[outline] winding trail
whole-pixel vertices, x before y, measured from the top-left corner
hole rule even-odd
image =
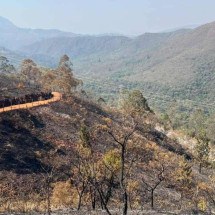
[[[34,107],[46,105],[50,103],[56,102],[61,100],[62,96],[62,94],[58,92],[52,92],[53,96],[53,98],[46,100],[40,101],[36,101],[31,103],[27,103],[18,105],[15,105],[3,108],[0,108],[0,113],[7,112],[14,110],[23,109],[33,108]]]

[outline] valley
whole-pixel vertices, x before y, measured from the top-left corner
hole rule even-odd
[[[0,214],[48,214],[97,215],[176,214],[185,215],[198,214],[215,215],[215,98],[215,21],[193,28],[184,28],[159,33],[147,33],[137,36],[126,36],[118,34],[86,35],[51,29],[35,29],[18,27],[6,18],[0,17]]]
[[[215,76],[214,63],[214,41],[215,23],[210,23],[194,29],[184,29],[166,33],[147,33],[137,37],[131,38],[124,36],[92,36],[68,34],[63,36],[51,33],[47,31],[47,38],[40,37],[36,39],[32,38],[31,44],[19,47],[14,46],[10,47],[5,44],[7,48],[11,48],[12,52],[6,49],[0,52],[8,57],[12,64],[16,65],[26,56],[30,57],[42,66],[55,67],[60,56],[66,54],[71,58],[74,65],[74,70],[77,76],[84,81],[87,90],[92,92],[96,96],[102,95],[107,102],[112,103],[121,89],[141,89],[152,107],[159,112],[165,112],[170,105],[176,100],[181,109],[185,109],[187,113],[193,110],[193,107],[203,109],[207,112],[213,113],[214,109],[214,101],[213,97],[214,93]],[[5,28],[4,31],[10,31]],[[4,35],[2,31],[1,35]]]

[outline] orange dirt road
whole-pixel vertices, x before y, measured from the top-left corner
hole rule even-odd
[[[48,100],[40,101],[36,101],[31,103],[27,103],[18,105],[11,106],[3,108],[0,108],[0,113],[4,112],[13,111],[11,110],[25,109],[32,108],[34,107],[46,105],[53,102],[57,102],[57,101],[61,100],[62,96],[62,94],[58,92],[52,92],[53,96],[54,97]]]

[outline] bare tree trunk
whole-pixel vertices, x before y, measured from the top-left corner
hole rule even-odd
[[[126,188],[124,182],[125,172],[124,174],[125,170],[125,152],[126,154],[125,144],[122,144],[121,147],[121,168],[120,173],[121,171],[120,176],[120,184],[123,194],[123,215],[127,215],[128,205],[128,197]]]
[[[151,209],[154,209],[154,191],[155,190],[151,189]]]
[[[123,215],[127,215],[128,205],[128,196],[126,191],[125,189],[123,196],[124,205],[123,208]]]
[[[200,162],[199,165],[199,172],[201,175],[202,171],[202,162]]]
[[[77,210],[80,210],[82,202],[82,200],[85,190],[87,186],[87,184],[88,182],[83,181],[82,184],[81,190],[80,192],[77,186],[76,189],[79,197],[78,202]]]
[[[94,194],[92,201],[92,209],[95,210],[96,208],[96,201],[95,196]]]
[[[96,192],[94,188],[90,187],[90,191],[91,201],[92,210],[95,210],[96,208]]]
[[[50,186],[50,181],[48,178],[47,185],[47,209],[48,215],[51,215],[51,201]]]
[[[145,179],[142,179],[142,182],[147,186],[146,190],[150,192],[151,196],[150,199],[151,197],[151,209],[154,209],[154,192],[160,183],[165,179],[163,175],[164,171],[165,170],[163,164],[160,172],[159,172],[157,176],[158,178],[158,182],[153,186],[148,183],[143,180]]]
[[[132,210],[133,210],[131,199],[130,194],[128,194],[128,203],[131,211]]]
[[[100,194],[100,204],[102,211],[104,208],[103,204],[104,206],[103,201],[103,200]]]
[[[82,196],[79,195],[78,204],[77,210],[80,210],[81,206]]]
[[[105,206],[104,207],[104,208],[108,214],[108,215],[112,215],[109,210],[107,206],[104,201],[102,194],[98,188],[99,197],[100,195],[101,205]]]
[[[82,199],[84,192],[85,187],[80,193],[78,193],[79,198],[78,201],[78,205],[77,210],[80,210],[82,202]]]
[[[121,150],[121,154],[120,156],[121,160],[120,177],[120,187],[122,191],[123,208],[122,211],[123,215],[127,215],[128,207],[128,197],[127,188],[125,182],[125,176],[126,178],[125,169],[125,165],[126,149],[129,138],[132,136],[136,129],[136,125],[137,126],[136,124],[131,131],[131,132],[124,136],[124,137],[123,141],[118,140],[115,135],[111,132],[108,133],[113,137],[113,138],[116,143],[120,146]]]

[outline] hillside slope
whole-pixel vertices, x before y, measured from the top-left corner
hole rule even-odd
[[[76,67],[76,71],[80,72],[83,78],[91,74],[91,79],[89,86],[96,84],[105,85],[104,95],[106,90],[109,90],[109,94],[119,91],[119,86],[131,88],[139,88],[143,90],[150,103],[154,108],[165,109],[175,100],[184,105],[189,109],[190,106],[210,109],[214,109],[215,101],[214,101],[215,69],[214,57],[215,49],[214,43],[215,29],[215,23],[211,23],[189,31],[184,31],[170,36],[152,49],[145,49],[140,46],[133,46],[136,41],[132,44],[133,50],[130,48],[123,49],[105,56],[101,56],[101,62],[98,62],[98,56],[90,56],[83,59],[74,60]],[[101,77],[104,79],[101,84]],[[89,70],[87,65],[91,65]]]
[[[84,100],[79,97],[73,96],[68,99],[54,103],[47,104],[42,107],[37,106],[24,110],[15,110],[7,112],[1,112],[0,126],[1,150],[1,165],[8,164],[5,166],[11,166],[10,162],[4,162],[4,154],[14,150],[20,145],[26,135],[26,132],[34,134],[35,139],[33,139],[28,143],[28,138],[24,141],[29,144],[31,141],[32,147],[39,140],[44,143],[48,142],[54,147],[65,149],[68,147],[74,146],[79,138],[80,129],[84,124],[93,129],[96,125],[103,125],[106,123],[104,119],[109,118],[113,120],[113,127],[123,126],[124,128],[130,124],[130,118],[128,117],[126,122],[123,115],[119,112],[106,111],[97,104],[87,100]],[[191,154],[179,144],[168,138],[162,133],[155,129],[154,124],[157,121],[152,114],[152,124],[139,124],[138,128],[141,136],[148,139],[148,141],[152,141],[164,150],[170,151],[176,154],[183,155],[190,159],[191,159]],[[20,162],[25,158],[26,154],[20,151],[19,155],[15,153],[13,155],[13,159],[14,161],[16,156],[19,156]],[[14,166],[9,170],[20,171],[28,171],[23,167]],[[100,135],[101,141],[96,143],[100,150],[104,150],[107,146],[101,145],[103,137]],[[111,137],[106,137],[105,144],[111,144]],[[26,148],[21,149],[23,150],[30,150],[31,146],[30,145]],[[29,169],[27,170],[31,172],[31,167],[29,162]],[[8,146],[9,148],[5,151]],[[17,134],[19,138],[16,137]]]
[[[98,96],[102,95],[106,99],[110,101],[115,98],[122,88],[137,88],[141,89],[151,105],[155,110],[166,111],[173,101],[178,102],[183,110],[189,111],[194,108],[201,108],[211,112],[214,111],[215,104],[214,97],[215,90],[213,86],[215,85],[215,65],[214,61],[215,55],[215,23],[210,23],[191,30],[187,29],[178,30],[174,32],[160,33],[147,33],[134,38],[130,38],[123,36],[86,36],[72,35],[62,32],[51,31],[29,30],[24,29],[30,39],[26,39],[25,35],[20,34],[15,38],[17,27],[7,20],[2,20],[0,26],[3,30],[0,34],[1,42],[5,47],[19,43],[18,53],[9,54],[12,63],[18,64],[24,55],[33,59],[38,63],[42,65],[55,67],[60,56],[66,53],[70,56],[74,65],[74,71],[86,84],[86,89],[95,92]],[[15,40],[20,38],[24,39],[20,42]],[[18,60],[14,60],[16,55]],[[23,32],[23,29],[17,31]]]
[[[33,43],[44,39],[56,37],[65,36],[72,37],[78,35],[68,32],[63,32],[58,30],[52,29],[48,30],[38,29],[31,29],[19,28],[6,18],[0,17],[0,46],[13,50],[16,50],[25,45],[29,45]]]
[[[27,110],[21,110],[5,113],[1,113],[0,124],[0,167],[2,171],[0,175],[1,185],[5,185],[5,189],[10,188],[2,198],[4,207],[5,201],[10,195],[10,210],[19,211],[32,212],[32,210],[40,210],[38,205],[44,206],[46,187],[46,177],[52,177],[48,174],[53,174],[52,183],[52,189],[59,184],[67,181],[74,162],[77,162],[81,157],[76,158],[81,142],[80,132],[84,124],[88,128],[93,138],[91,145],[94,155],[90,158],[85,154],[84,160],[90,159],[99,162],[104,158],[105,154],[118,149],[112,138],[107,132],[104,133],[97,128],[106,128],[111,119],[113,131],[121,133],[127,132],[132,123],[131,118],[123,115],[119,112],[109,110],[105,110],[96,104],[79,97],[73,96],[68,99],[54,104]],[[156,209],[160,209],[170,211],[178,211],[178,206],[180,203],[180,189],[172,176],[180,170],[179,161],[183,162],[183,154],[188,159],[187,162],[192,163],[190,153],[174,140],[170,139],[163,133],[155,129],[156,117],[148,115],[149,119],[140,120],[136,131],[129,141],[132,145],[128,149],[127,155],[128,160],[127,162],[131,161],[133,153],[136,153],[134,166],[130,180],[134,177],[135,183],[140,183],[141,188],[141,192],[135,191],[135,197],[129,190],[129,195],[134,198],[138,195],[137,201],[134,205],[134,208],[139,207],[139,200],[147,211],[150,207],[150,196],[141,182],[143,176],[149,182],[153,176],[156,181],[156,172],[160,170],[161,161],[165,167],[165,181],[161,183],[156,191]],[[193,182],[192,187],[194,189],[199,180],[209,184],[207,177],[196,172],[196,167],[194,164],[192,178]],[[75,183],[81,183],[82,177],[78,176],[78,172],[72,172],[72,180],[79,180]],[[116,182],[112,198],[116,198],[120,199],[117,193],[121,191]],[[118,203],[111,201],[108,206],[113,210]],[[183,210],[191,211],[189,204],[183,204]],[[72,207],[76,207],[77,202],[69,202]],[[210,170],[204,169],[206,175],[211,174]],[[54,196],[50,203],[55,204]],[[188,197],[184,197],[184,202],[188,201]],[[50,194],[55,195],[54,189]],[[74,195],[78,191],[72,190]],[[86,190],[84,195],[87,195],[88,190]],[[14,191],[12,198],[11,191]],[[194,195],[190,193],[185,195]],[[0,207],[1,212],[4,209]],[[160,155],[159,162],[157,160]],[[98,197],[95,201],[99,201]]]
[[[126,44],[129,43],[130,39],[126,37],[120,36],[83,36],[77,37],[72,38],[66,37],[58,37],[37,42],[29,46],[26,46],[21,49],[22,52],[27,54],[33,58],[40,56],[49,56],[57,59],[64,53],[74,58],[96,54],[104,54],[112,52],[120,48]],[[40,60],[40,58],[37,59]]]
[[[123,86],[127,88],[139,88],[143,90],[151,105],[156,109],[162,110],[167,108],[175,99],[189,110],[191,106],[209,109],[213,109],[215,102],[213,98],[215,79],[215,65],[214,61],[215,45],[215,23],[210,23],[191,30],[179,30],[174,32],[153,34],[147,33],[136,38],[116,37],[88,37],[66,38],[57,38],[38,42],[29,46],[22,47],[22,51],[39,61],[45,56],[48,58],[48,54],[53,60],[64,52],[72,57],[75,71],[87,84],[87,88],[91,88],[94,91],[102,92],[104,97],[109,99],[110,95],[114,96]],[[103,88],[103,90],[98,89]]]

